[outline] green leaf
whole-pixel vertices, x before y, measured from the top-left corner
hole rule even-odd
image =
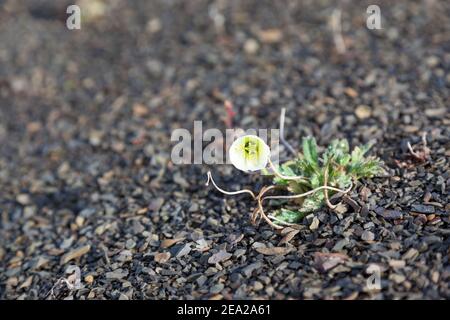
[[[302,144],[303,150],[303,154],[304,158],[307,162],[310,165],[314,168],[317,168],[319,164],[318,162],[317,145],[315,139],[311,137],[305,137],[307,138],[303,138],[303,142]]]
[[[359,147],[358,146],[354,148],[353,152],[352,150],[351,159],[352,163],[354,163],[362,161],[364,156],[370,149],[373,146],[374,142],[370,142],[366,144]]]
[[[284,164],[278,168],[280,173],[283,175],[288,176],[296,176],[296,174],[292,168],[287,164]]]
[[[285,222],[292,223],[297,223],[306,215],[303,213],[298,211],[294,211],[282,208],[283,209],[278,210],[278,212],[276,215],[277,218]]]
[[[295,172],[294,173],[295,163],[291,161],[285,163],[280,166],[277,166],[277,171],[283,175],[286,176],[295,176],[299,175]],[[279,177],[275,176],[274,179],[274,183],[278,185],[288,185],[290,180],[283,179]]]
[[[289,181],[278,177],[274,177],[273,182],[275,184],[281,186],[285,186],[289,185]]]
[[[336,149],[340,151],[343,154],[345,154],[349,152],[349,145],[347,140],[345,139],[340,139],[342,140],[337,140],[337,144]]]
[[[306,198],[303,203],[302,207],[298,210],[303,213],[308,213],[313,212],[317,210],[323,205],[324,201],[324,196],[323,192],[318,192],[312,196]]]
[[[303,158],[304,159],[298,159],[296,165],[297,171],[301,172],[302,177],[303,176],[307,176],[307,177],[317,172],[317,168],[310,164],[307,160]]]
[[[348,174],[344,172],[340,172],[336,177],[331,185],[335,185],[339,188],[341,189],[345,189],[348,188],[351,182],[351,176]],[[329,194],[332,194],[330,191]]]
[[[357,179],[365,177],[371,177],[377,174],[381,171],[381,162],[377,159],[366,159],[364,156],[369,150],[373,144],[373,141],[367,144],[360,147],[355,147],[351,155],[351,162],[347,166],[347,170],[349,174],[357,178]]]
[[[339,140],[340,139],[334,139],[330,144],[325,152],[323,156],[324,163],[331,159],[334,159],[337,163],[341,165],[345,165],[350,159],[350,155],[348,154],[349,150],[349,146],[347,140],[343,139]]]
[[[346,166],[349,162],[351,160],[351,156],[349,154],[345,154],[343,155],[337,159],[337,163],[342,166]]]
[[[359,147],[355,147],[351,154],[351,161],[353,165],[357,165],[362,159],[364,154],[364,150],[363,149]]]
[[[361,146],[356,146],[350,154],[348,141],[344,139],[339,140],[337,139],[333,140],[319,159],[316,142],[314,138],[309,137],[302,140],[303,154],[300,158],[291,160],[279,166],[279,172],[286,176],[301,176],[305,178],[301,180],[293,180],[281,179],[275,176],[274,181],[277,185],[282,185],[289,194],[300,194],[324,185],[324,177],[328,173],[327,185],[343,189],[348,188],[353,180],[375,176],[381,172],[381,161],[377,158],[369,158],[365,156],[372,144],[371,143]],[[324,191],[320,191],[308,196],[288,202],[299,207],[295,210],[281,209],[277,211],[277,217],[285,222],[295,223],[300,221],[304,215],[317,210],[324,205],[325,201]],[[328,191],[328,195],[331,196],[337,192]]]
[[[357,178],[361,178],[372,177],[380,173],[381,171],[381,164],[379,160],[377,159],[369,159],[362,162],[353,168],[353,173]]]
[[[320,177],[321,178],[319,174],[313,174],[310,179],[311,185],[311,186],[313,189],[319,187],[321,185],[321,181]]]
[[[310,190],[311,186],[307,184],[306,184],[302,181],[289,181],[288,186],[288,188],[287,188],[289,192],[297,194],[306,192],[306,191]]]

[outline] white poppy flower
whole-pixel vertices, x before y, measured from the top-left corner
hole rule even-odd
[[[230,158],[231,163],[238,169],[246,172],[251,171],[256,171],[264,169],[266,167],[270,157],[270,149],[268,145],[260,138],[255,135],[246,135],[241,137],[234,141],[230,148],[229,152]]]

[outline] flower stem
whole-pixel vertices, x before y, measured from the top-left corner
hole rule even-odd
[[[284,129],[285,119],[285,115],[286,109],[284,108],[281,109],[280,120],[280,139],[282,143],[293,156],[295,157],[297,156],[297,152],[294,149],[287,141],[285,138]]]
[[[214,180],[210,171],[208,171],[207,174],[208,179],[206,183],[206,186],[208,186],[210,181],[211,181],[215,188],[222,193],[229,195],[235,195],[239,194],[248,193],[252,196],[253,199],[256,199],[256,197],[254,193],[250,190],[248,189],[244,189],[236,191],[226,191],[217,186],[217,185]]]
[[[276,196],[268,196],[263,199],[293,199],[300,198],[313,194],[318,191],[323,190],[323,189],[330,190],[345,194],[349,192],[353,186],[353,184],[351,184],[346,190],[342,190],[337,188],[326,186],[321,186],[307,192],[300,194],[291,195],[287,195],[283,196],[284,195]]]
[[[334,210],[335,208],[336,210],[337,205],[334,205],[330,202],[328,194],[328,189],[326,188],[325,187],[324,192],[325,201],[329,208]],[[324,177],[324,186],[327,187],[329,171],[329,160],[325,168]]]
[[[304,176],[287,176],[280,173],[273,163],[269,157],[269,159],[268,161],[271,168],[275,175],[280,178],[286,180],[303,180],[304,182],[308,182],[307,181]]]

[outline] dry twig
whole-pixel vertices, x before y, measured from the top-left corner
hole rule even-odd
[[[337,8],[335,9],[334,9],[330,19],[330,24],[333,34],[333,38],[338,54],[342,54],[346,53],[346,47],[342,34],[342,33],[341,10]]]
[[[297,152],[294,149],[287,141],[285,138],[284,130],[285,120],[285,115],[286,109],[284,108],[281,109],[280,120],[280,140],[281,142],[293,156],[297,156]]]

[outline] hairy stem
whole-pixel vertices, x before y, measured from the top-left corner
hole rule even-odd
[[[270,159],[270,157],[268,161],[271,168],[275,175],[280,178],[286,180],[302,180],[307,183],[307,181],[304,176],[288,176],[281,174]]]
[[[353,184],[351,184],[346,190],[342,190],[337,188],[326,186],[321,186],[307,192],[300,194],[291,195],[287,195],[283,196],[284,195],[276,196],[268,196],[263,199],[296,199],[301,198],[307,196],[324,189],[335,191],[340,193],[345,194],[349,192],[353,186]]]
[[[281,142],[293,156],[297,156],[297,154],[293,147],[289,144],[285,138],[284,129],[285,119],[285,115],[286,109],[284,108],[281,109],[280,120],[280,140]]]
[[[256,197],[254,193],[250,190],[248,189],[244,189],[236,191],[226,191],[217,186],[217,185],[214,180],[210,171],[208,171],[207,174],[208,179],[206,183],[206,186],[208,186],[210,181],[211,181],[213,185],[216,189],[222,193],[229,195],[235,195],[240,194],[247,193],[251,195],[253,199],[256,199]]]
[[[275,186],[270,186],[268,187],[263,187],[258,195],[257,199],[258,205],[259,213],[264,220],[272,227],[276,229],[280,229],[284,228],[275,224],[269,219],[265,213],[262,204],[263,199],[264,201],[263,195],[267,192],[277,187]]]
[[[329,208],[334,210],[335,208],[336,210],[337,205],[335,205],[331,204],[331,203],[328,196],[328,189],[326,188],[324,189],[324,193],[325,201]],[[324,187],[325,187],[327,187],[329,171],[329,162],[328,162],[325,169],[324,176]]]
[[[298,224],[292,223],[287,222],[280,219],[272,215],[268,215],[268,218],[272,219],[279,223],[284,225],[293,227],[297,226],[298,228]]]

